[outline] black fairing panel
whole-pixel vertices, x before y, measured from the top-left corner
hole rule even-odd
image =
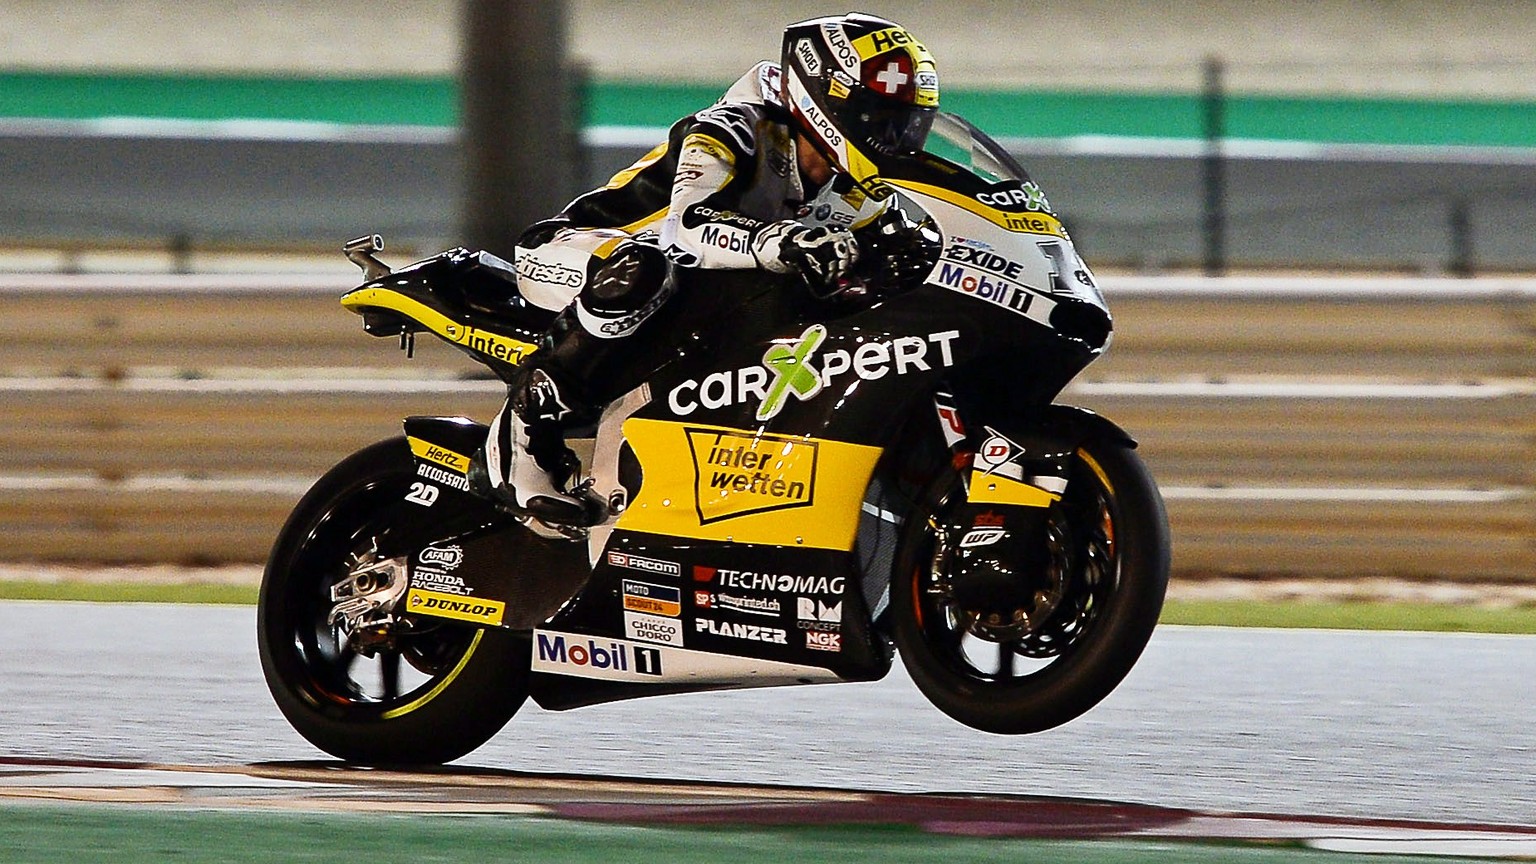
[[[536,346],[556,314],[530,303],[518,292],[515,274],[506,263],[484,253],[457,248],[407,266],[385,276],[364,283],[348,295],[373,290],[391,292],[419,304],[445,321],[434,326],[412,320],[412,316],[397,309],[363,305],[354,309],[363,316],[365,330],[373,335],[386,336],[437,330],[442,337],[494,371],[505,380],[514,374],[518,358],[464,344],[456,331],[471,333],[481,331]]]
[[[514,629],[530,629],[549,617],[588,580],[585,544],[542,539],[491,503],[470,491],[468,476],[456,469],[476,454],[486,438],[487,427],[464,418],[413,416],[405,420],[405,431],[412,444],[419,483],[433,487],[435,492],[399,503],[404,517],[396,520],[396,554],[408,554],[411,587],[463,598],[468,603],[491,601],[505,605],[498,626]]]
[[[484,253],[458,247],[401,268],[388,275],[366,283],[362,287],[383,287],[398,291],[431,306],[451,318],[477,327],[527,337],[529,341],[547,328],[556,313],[530,304],[518,291],[515,273]]]

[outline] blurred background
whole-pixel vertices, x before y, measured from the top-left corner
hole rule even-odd
[[[503,136],[499,142],[556,140],[568,165],[543,160],[546,212],[648,149],[675,118],[707,104],[754,61],[776,57],[784,23],[844,8],[836,4],[569,0],[563,4],[438,0],[280,0],[256,5],[223,0],[2,0],[0,46],[0,244],[86,249],[101,243],[189,251],[217,248],[332,249],[338,238],[373,230],[422,250],[453,244],[465,234],[463,207],[484,184],[471,184],[465,129]],[[1364,267],[1414,273],[1509,271],[1536,267],[1529,231],[1536,207],[1536,5],[1526,0],[1310,0],[1127,2],[1076,0],[1030,5],[962,0],[863,4],[916,30],[940,59],[945,104],[1009,143],[1048,191],[1094,262],[1149,272],[1185,267]],[[499,129],[494,118],[535,103],[532,123]]]
[[[396,264],[461,243],[510,254],[510,236],[654,146],[675,118],[705,106],[756,60],[776,58],[785,23],[847,8],[814,2],[299,0],[0,0],[0,337],[8,346],[0,378],[8,408],[0,425],[0,560],[258,562],[286,511],[319,472],[355,447],[395,432],[404,413],[490,413],[500,390],[447,348],[422,345],[414,363],[399,362],[334,303],[356,273],[336,252],[344,239],[380,231]],[[1168,496],[1178,574],[1377,576],[1516,581],[1535,579],[1536,242],[1536,3],[1531,0],[1224,0],[860,3],[913,29],[938,58],[944,102],[1006,144],[1038,180],[1104,281],[1117,321],[1116,347],[1065,398],[1110,414],[1137,435]]]

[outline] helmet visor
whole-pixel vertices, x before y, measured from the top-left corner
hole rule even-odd
[[[886,155],[911,156],[922,150],[937,112],[936,108],[915,106],[908,104],[893,103],[887,100],[867,99],[850,104],[844,116],[850,137],[866,144],[876,152]]]

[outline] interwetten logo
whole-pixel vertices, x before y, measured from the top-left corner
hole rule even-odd
[[[695,500],[701,525],[745,515],[813,505],[819,442],[784,436],[761,434],[751,435],[690,428],[686,430],[695,467]]]

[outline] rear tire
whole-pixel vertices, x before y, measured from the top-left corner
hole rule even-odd
[[[1051,507],[1050,521],[1057,539],[1051,553],[1065,574],[1065,599],[1036,631],[1014,642],[988,641],[967,630],[964,611],[945,601],[945,577],[934,565],[939,540],[927,522],[904,537],[892,594],[896,641],[902,660],[919,689],[944,713],[975,729],[1002,734],[1032,733],[1059,726],[1085,713],[1115,689],[1133,667],[1153,632],[1166,593],[1170,556],[1169,534],[1162,499],[1151,476],[1135,452],[1117,441],[1092,441],[1080,447],[1064,499]],[[965,501],[960,476],[946,471],[928,490],[927,502],[936,521]]]
[[[322,750],[348,762],[404,765],[441,764],[469,754],[498,732],[526,700],[531,650],[525,634],[431,618],[413,619],[409,628],[396,626],[392,639],[365,656],[348,648],[346,635],[326,621],[334,604],[329,588],[370,555],[376,538],[386,536],[414,476],[414,461],[404,437],[377,443],[350,456],[326,473],[300,501],[277,538],[264,574],[258,606],[258,646],[266,682],[280,710],[300,735]],[[432,510],[410,514],[413,519],[432,519]]]

